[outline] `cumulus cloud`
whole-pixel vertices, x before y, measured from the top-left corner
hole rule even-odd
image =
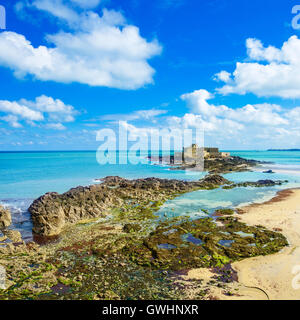
[[[204,129],[205,141],[205,145],[210,146],[215,146],[225,149],[243,148],[246,149],[254,149],[277,147],[297,147],[300,142],[300,107],[296,107],[289,109],[276,104],[263,103],[257,104],[247,104],[238,108],[233,108],[229,106],[212,103],[215,96],[207,90],[202,89],[189,93],[183,94],[181,98],[186,104],[190,111],[180,116],[172,115],[168,116],[163,114],[157,116],[157,122],[145,119],[138,126],[126,121],[134,121],[136,117],[129,117],[125,119],[125,115],[120,123],[121,127],[127,130],[131,137],[135,139],[151,136],[152,130],[169,130],[171,136],[172,130],[185,129]],[[118,120],[122,119],[121,114],[113,120]],[[115,126],[115,123],[110,123],[109,126]],[[111,116],[104,120],[112,120]]]
[[[75,120],[74,116],[79,113],[74,109],[74,107],[70,105],[66,105],[64,102],[59,99],[54,99],[54,98],[43,95],[41,96],[36,98],[35,101],[30,101],[23,99],[20,102],[27,106],[37,110],[43,113],[47,113],[50,120],[55,121],[68,122],[72,122]]]
[[[23,119],[34,121],[40,121],[44,119],[43,115],[39,111],[33,110],[29,108],[25,105],[17,102],[12,102],[4,100],[0,100],[0,112],[3,112],[12,114],[18,116]]]
[[[122,89],[136,89],[153,82],[154,69],[149,65],[148,60],[161,53],[161,47],[156,40],[149,42],[141,36],[138,27],[126,23],[125,17],[119,12],[104,9],[101,16],[91,10],[79,12],[60,0],[36,0],[31,3],[30,8],[35,8],[44,11],[60,20],[68,24],[68,31],[61,30],[55,34],[48,34],[46,38],[48,45],[33,46],[29,39],[22,35],[14,32],[1,32],[0,37],[0,65],[8,67],[14,71],[15,76],[23,77],[29,74],[42,81],[54,81],[64,83],[78,82],[92,86],[103,86]]]
[[[241,94],[252,93],[260,97],[264,96],[267,97],[271,96],[285,98],[300,98],[300,39],[296,36],[291,36],[283,45],[280,49],[273,46],[265,47],[260,40],[254,39],[247,39],[246,44],[249,62],[237,62],[235,71],[231,74],[225,73],[227,71],[222,71],[217,75],[217,79],[227,83],[217,91],[225,95],[233,93]]]
[[[268,103],[252,105],[248,104],[240,108],[234,109],[224,105],[217,105],[211,104],[207,101],[215,97],[211,93],[206,90],[202,89],[181,96],[181,99],[186,101],[188,106],[192,112],[199,114],[206,120],[214,119],[217,117],[226,120],[237,121],[240,123],[253,123],[265,125],[275,126],[289,123],[287,116],[290,114],[291,110],[287,110],[283,113],[281,106],[274,104],[268,104]]]
[[[188,104],[192,112],[212,116],[210,115],[215,115],[226,112],[229,109],[225,106],[215,106],[212,104],[210,104],[206,101],[214,98],[214,95],[204,89],[199,89],[201,90],[195,90],[194,92],[181,95],[181,99],[186,101]]]
[[[300,142],[300,135],[297,133],[300,132],[300,107],[296,107],[291,109],[281,107],[281,105],[264,103],[252,105],[248,104],[239,108],[233,108],[223,105],[216,105],[208,101],[215,96],[206,90],[202,89],[182,95],[181,99],[185,101],[188,107],[192,113],[188,113],[181,117],[168,117],[168,124],[172,126],[197,126],[202,120],[206,137],[211,138],[211,143],[221,145],[231,145],[234,138],[234,145],[257,147],[261,144],[277,145],[287,139],[286,144],[293,146]]]
[[[64,104],[61,100],[43,95],[38,97],[33,101],[22,99],[19,101],[14,101],[0,100],[0,120],[7,122],[11,127],[18,128],[22,127],[21,121],[25,121],[32,126],[36,126],[38,124],[44,125],[45,128],[60,130],[66,129],[61,123],[68,122],[73,122],[78,113],[73,106]]]

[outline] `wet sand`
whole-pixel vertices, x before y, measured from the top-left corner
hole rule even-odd
[[[238,282],[231,283],[226,290],[220,288],[210,287],[210,299],[243,300],[263,300],[267,299],[274,300],[296,300],[300,299],[300,189],[288,189],[279,192],[273,199],[262,204],[253,204],[243,208],[237,216],[244,222],[250,225],[261,225],[271,230],[280,232],[288,238],[289,245],[278,253],[266,256],[260,256],[243,260],[232,264],[233,269],[237,272]],[[195,269],[189,271],[184,279],[200,279],[208,283],[214,276],[209,270],[201,269]],[[229,290],[234,295],[228,295]]]

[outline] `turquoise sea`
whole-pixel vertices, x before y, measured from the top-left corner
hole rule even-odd
[[[149,177],[171,178],[189,180],[201,179],[206,173],[187,173],[183,171],[171,171],[168,167],[151,164],[101,165],[97,162],[95,151],[58,151],[56,152],[0,152],[0,201],[2,205],[10,207],[13,214],[13,228],[20,230],[26,240],[31,239],[31,226],[30,216],[27,210],[33,200],[47,192],[54,191],[61,193],[73,187],[98,183],[94,180],[110,175],[116,175],[131,179]],[[264,165],[253,172],[227,174],[226,178],[233,181],[255,181],[260,179],[289,180],[288,184],[271,188],[241,188],[230,190],[224,190],[220,189],[208,191],[198,191],[184,195],[166,203],[158,213],[164,216],[187,215],[194,217],[203,215],[200,209],[205,209],[211,212],[220,207],[233,207],[252,202],[263,202],[273,197],[278,190],[287,188],[300,186],[300,151],[229,151],[233,155],[264,161],[273,162]],[[270,168],[277,173],[271,174],[261,172]]]

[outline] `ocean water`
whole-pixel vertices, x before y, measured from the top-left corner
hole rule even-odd
[[[97,182],[95,180],[111,175],[116,175],[130,179],[150,177],[170,178],[189,180],[196,180],[202,178],[206,173],[200,173],[169,170],[168,166],[163,166],[151,164],[101,165],[97,162],[95,151],[75,152],[60,152],[0,152],[0,200],[1,204],[10,208],[13,215],[13,228],[20,230],[25,240],[30,240],[32,227],[29,214],[27,210],[33,200],[47,192],[53,191],[61,193],[80,185],[89,185]],[[278,190],[287,188],[300,186],[300,152],[296,151],[292,152],[283,151],[279,152],[271,151],[230,151],[232,155],[269,162],[258,168],[254,172],[234,173],[224,175],[228,179],[236,182],[243,181],[255,181],[260,179],[289,180],[289,184],[268,188],[241,188],[229,190],[220,189],[207,191],[198,191],[184,195],[168,202],[160,209],[159,214],[166,216],[187,215],[194,217],[206,215],[200,209],[204,209],[213,212],[216,208],[225,207],[234,207],[253,202],[263,202],[273,197]],[[261,172],[270,168],[277,173],[271,174]]]

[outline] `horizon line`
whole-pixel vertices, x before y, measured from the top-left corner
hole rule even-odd
[[[50,152],[97,152],[97,149],[71,149],[67,150],[63,149],[58,149],[54,150],[0,150],[0,153],[24,153],[28,152],[29,153]],[[285,151],[296,150],[300,151],[300,148],[278,148],[258,149],[220,149],[219,147],[219,150],[224,151]],[[167,150],[157,149],[155,150],[140,150],[143,151],[169,151]],[[131,150],[127,150],[117,149],[115,150],[109,150],[112,151],[127,151],[129,152]],[[182,151],[180,150],[169,150],[172,151]]]

